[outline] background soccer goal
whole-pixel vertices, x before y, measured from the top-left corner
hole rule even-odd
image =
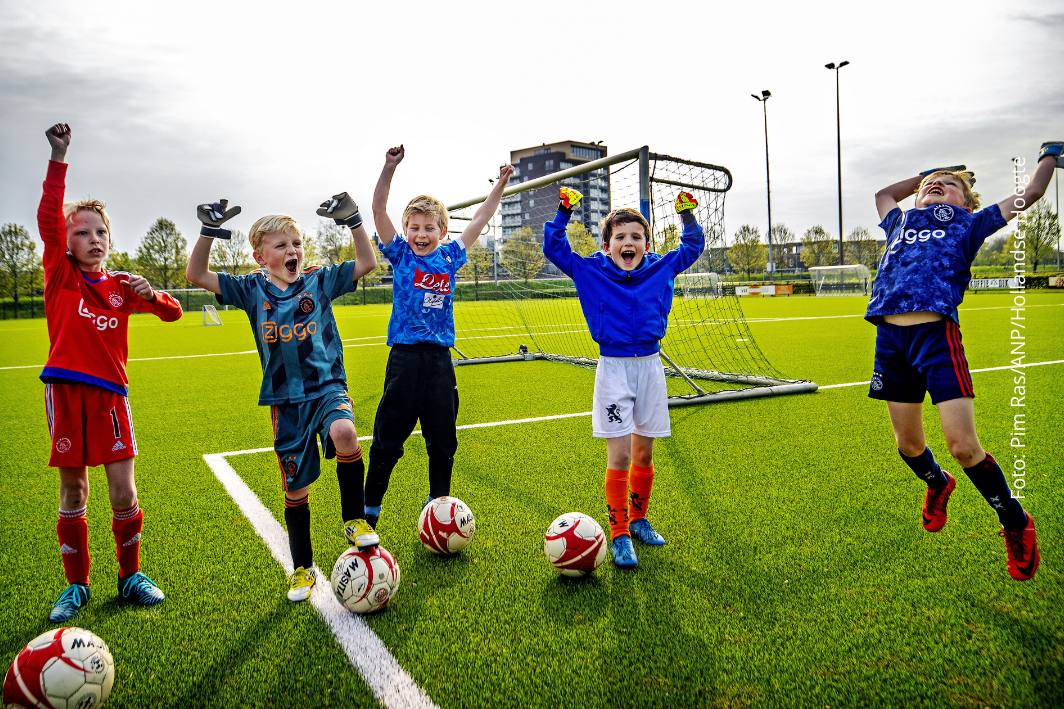
[[[594,368],[599,350],[589,334],[571,280],[547,262],[542,252],[542,225],[555,214],[560,186],[575,187],[585,195],[568,228],[569,241],[584,256],[602,248],[598,222],[613,208],[627,206],[640,209],[652,226],[651,249],[662,254],[678,245],[682,225],[672,206],[678,191],[691,191],[699,202],[696,217],[706,232],[707,250],[689,270],[677,277],[667,336],[662,342],[662,361],[669,379],[670,405],[718,400],[815,391],[813,381],[784,379],[763,354],[750,331],[737,298],[723,295],[717,275],[725,260],[723,203],[732,180],[727,168],[653,153],[646,146],[522,182],[519,173],[505,192],[500,215],[469,253],[469,262],[460,273],[464,281],[456,290],[456,365],[545,358]],[[451,233],[460,233],[484,196],[450,205]]]
[[[810,275],[817,296],[846,295],[869,295],[871,287],[872,279],[869,269],[865,266],[860,264],[852,265],[820,266],[809,267]]]

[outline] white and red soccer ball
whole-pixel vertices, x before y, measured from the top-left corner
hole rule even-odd
[[[422,510],[418,523],[419,539],[427,549],[435,554],[448,555],[456,554],[468,546],[474,535],[476,526],[473,514],[467,505],[457,498],[446,496],[432,499]]]
[[[600,525],[592,518],[579,512],[570,512],[560,516],[551,523],[544,536],[544,553],[553,566],[564,576],[579,577],[592,573],[606,558],[606,537]]]
[[[114,679],[114,662],[106,643],[93,633],[79,628],[70,627],[50,630],[30,641],[16,657],[5,677],[3,687],[3,701],[6,706],[91,709],[100,705],[108,698]]]
[[[334,565],[331,575],[331,582],[334,593],[340,604],[352,612],[362,614],[375,612],[385,608],[398,589],[400,578],[400,571],[398,565],[390,553],[384,547],[379,546],[364,550],[353,547],[341,554]]]

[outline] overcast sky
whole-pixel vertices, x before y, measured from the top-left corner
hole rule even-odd
[[[334,191],[347,190],[367,209],[386,148],[404,142],[408,153],[393,182],[392,212],[396,217],[407,197],[426,191],[449,203],[484,193],[511,149],[561,140],[604,141],[613,154],[648,143],[652,151],[728,166],[735,180],[724,211],[729,238],[742,223],[766,225],[763,109],[749,94],[771,89],[768,107],[774,219],[799,233],[818,222],[837,234],[835,76],[823,64],[849,59],[841,74],[844,227],[875,227],[874,190],[926,167],[964,162],[976,171],[984,202],[1000,200],[1012,189],[1011,156],[1034,159],[1041,141],[1064,138],[1064,0],[951,3],[861,3],[557,2],[224,2],[76,2],[64,0],[5,0],[0,7],[0,221],[22,223],[35,234],[35,212],[48,153],[44,130],[60,120],[73,127],[67,198],[95,196],[109,203],[115,248],[131,252],[157,216],[173,219],[191,243],[198,231],[194,205],[223,195],[245,208],[234,224],[245,230],[262,213],[288,212],[313,229],[315,204]]]

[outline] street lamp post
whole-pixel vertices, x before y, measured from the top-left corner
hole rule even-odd
[[[772,236],[771,199],[770,177],[769,154],[767,123],[767,102],[771,95],[770,90],[762,90],[761,95],[751,94],[751,97],[758,101],[762,104],[764,117],[765,150],[766,162],[766,186],[768,229],[767,233],[768,251],[767,269],[770,274],[774,274],[775,264],[773,259]]]
[[[836,79],[836,101],[837,135],[837,163],[838,185],[839,245],[839,256],[838,265],[843,265],[844,261],[843,246],[843,221],[842,198],[841,175],[841,134],[840,111],[839,88],[839,70],[850,63],[848,60],[843,60],[837,64],[833,62],[825,65],[825,68],[835,71]]]

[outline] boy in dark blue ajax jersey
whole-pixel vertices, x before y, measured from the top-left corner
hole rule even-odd
[[[457,271],[467,262],[467,249],[474,244],[496,210],[514,167],[503,165],[493,187],[458,240],[447,240],[448,215],[445,205],[426,194],[414,198],[405,206],[402,221],[404,235],[400,235],[386,212],[393,172],[406,155],[402,145],[389,149],[373,196],[372,209],[382,252],[393,268],[393,303],[388,329],[389,354],[383,393],[377,410],[365,490],[365,517],[376,528],[392,471],[402,456],[404,444],[419,419],[428,457],[429,499],[450,495],[454,456],[457,448],[458,391],[449,349],[455,344],[453,305]]]
[[[207,265],[214,238],[231,238],[231,232],[220,225],[240,212],[240,207],[229,208],[226,201],[198,206],[198,215],[204,227],[189,259],[186,275],[189,281],[215,293],[219,302],[243,308],[250,322],[263,372],[258,404],[270,406],[275,449],[280,469],[293,570],[288,579],[288,599],[295,602],[308,599],[316,582],[310,531],[309,485],[320,476],[319,439],[326,459],[336,457],[344,531],[351,545],[373,547],[380,541],[363,517],[364,470],[343,363],[343,348],[332,308],[333,299],[354,290],[357,279],[376,268],[375,254],[355,202],[344,192],[323,203],[316,213],[351,228],[356,260],[325,267],[304,269],[302,229],[290,215],[268,215],[254,222],[248,235],[259,271],[243,276],[212,272]]]
[[[1008,574],[1020,581],[1034,576],[1040,560],[1033,517],[1025,512],[993,456],[982,447],[975,430],[974,391],[960,333],[958,309],[971,277],[970,267],[983,241],[1043,195],[1061,155],[1062,142],[1043,144],[1036,169],[1026,189],[979,211],[979,198],[972,190],[974,176],[963,165],[928,171],[889,186],[876,193],[876,203],[887,237],[865,318],[877,326],[875,361],[868,396],[886,401],[899,453],[904,461],[927,486],[923,509],[923,525],[927,531],[938,532],[947,522],[947,503],[957,481],[939,467],[925,441],[921,406],[928,391],[937,406],[948,450],[998,516],[1006,546]],[[903,212],[897,203],[915,193],[915,208]]]

